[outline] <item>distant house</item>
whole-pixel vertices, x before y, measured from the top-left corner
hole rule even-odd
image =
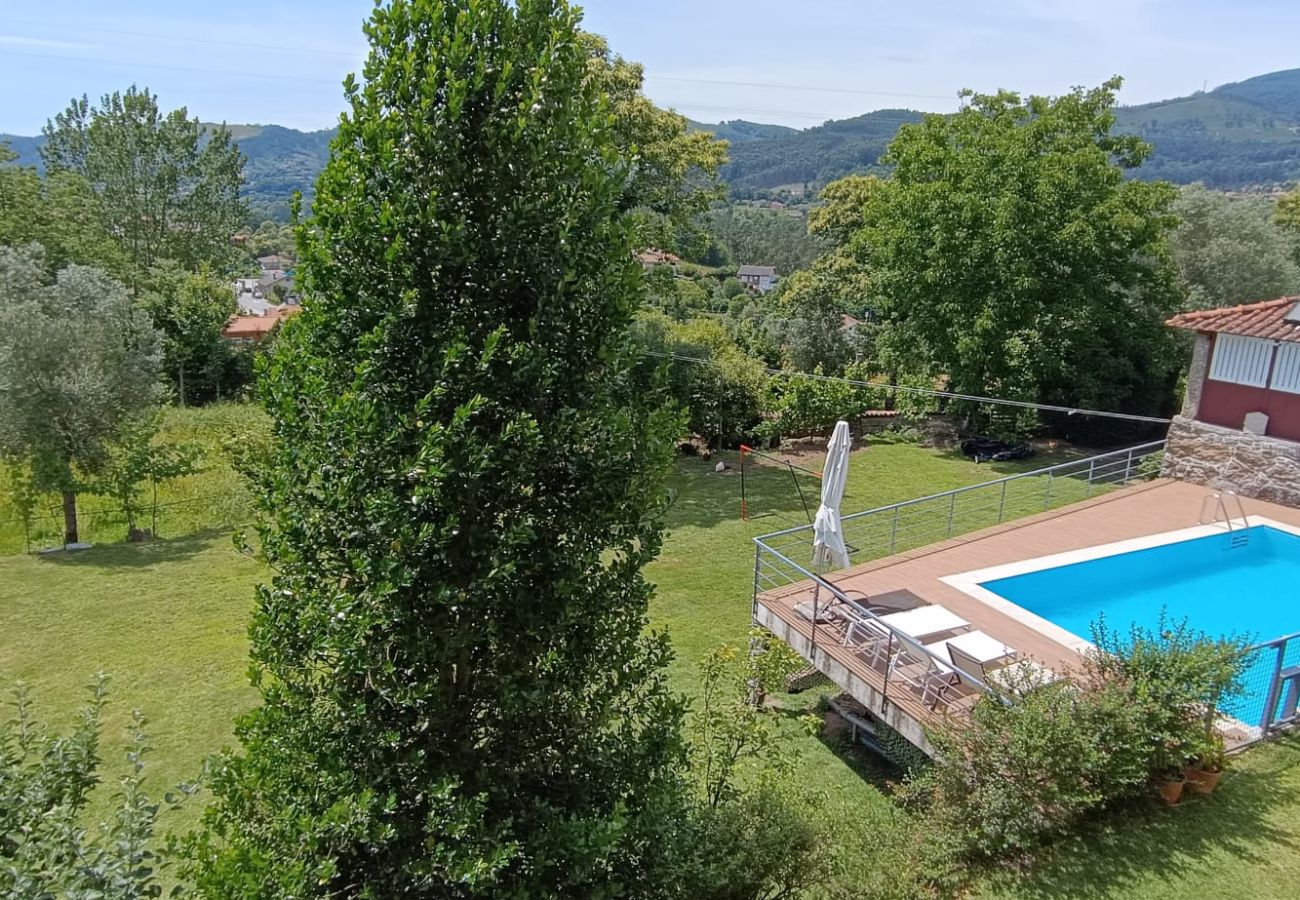
[[[671,253],[654,248],[648,248],[636,255],[638,260],[646,269],[664,265],[675,268],[681,263],[681,258]]]
[[[299,312],[301,308],[297,306],[271,306],[264,313],[232,316],[223,331],[223,338],[229,342],[239,344],[252,344],[259,343],[284,320]]]
[[[292,269],[295,262],[288,257],[276,254],[258,258],[259,267],[264,271],[282,271]]]
[[[1173,327],[1193,331],[1197,335],[1182,414],[1171,425],[1164,469],[1166,475],[1289,505],[1300,506],[1300,297],[1288,297],[1248,305],[1179,314],[1167,323]]]
[[[775,267],[769,266],[743,265],[738,268],[737,278],[748,288],[759,293],[766,293],[774,288],[778,279]]]

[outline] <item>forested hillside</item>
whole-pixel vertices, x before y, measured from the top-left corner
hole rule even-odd
[[[1136,174],[1143,179],[1165,179],[1182,184],[1200,182],[1220,190],[1251,190],[1285,185],[1300,180],[1300,68],[1268,74],[1180,98],[1118,109],[1119,131],[1138,134],[1155,145],[1155,153]],[[815,190],[841,175],[877,170],[879,158],[902,124],[920,121],[923,112],[891,108],[798,131],[787,127],[738,120],[713,124],[690,122],[692,128],[709,131],[730,142],[730,164],[722,171],[734,198],[748,198],[780,189]],[[316,176],[325,162],[333,130],[303,132],[279,126],[230,125],[247,160],[245,193],[251,203],[253,220],[287,219],[290,195],[297,189],[310,199]],[[18,154],[20,164],[38,165],[40,138],[0,135]]]

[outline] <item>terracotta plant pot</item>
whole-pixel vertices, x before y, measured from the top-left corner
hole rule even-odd
[[[1181,777],[1174,779],[1166,779],[1159,782],[1159,788],[1161,797],[1164,803],[1168,806],[1176,805],[1179,801],[1183,792],[1186,780]]]
[[[1223,774],[1222,770],[1214,771],[1209,771],[1198,768],[1192,768],[1186,772],[1186,788],[1194,793],[1204,795],[1212,793],[1217,787]]]

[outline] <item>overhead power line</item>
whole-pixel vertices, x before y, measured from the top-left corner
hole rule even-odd
[[[900,385],[883,384],[841,377],[791,371],[763,366],[764,371],[772,375],[842,383],[874,389],[988,404],[1083,416],[1105,418],[1154,424],[1170,424],[1171,419],[1122,413],[981,396],[954,392]],[[645,355],[701,364],[716,364],[715,360],[654,351],[643,351]]]

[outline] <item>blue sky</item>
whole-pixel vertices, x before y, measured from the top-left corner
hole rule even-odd
[[[657,101],[704,121],[741,118],[803,127],[888,106],[952,110],[959,87],[1050,93],[1124,74],[1124,103],[1156,100],[1278,69],[1300,67],[1300,4],[1275,0],[1011,0],[977,3],[941,0],[883,3],[840,0],[588,0],[587,28],[606,35],[617,52],[646,64],[648,93]],[[358,67],[365,51],[360,25],[371,9],[370,0],[53,0],[23,4],[8,0],[0,5],[0,132],[32,134],[73,95],[101,93],[136,82],[151,87],[168,107],[182,105],[204,119],[281,124],[302,128],[328,127],[341,109],[341,78]]]

